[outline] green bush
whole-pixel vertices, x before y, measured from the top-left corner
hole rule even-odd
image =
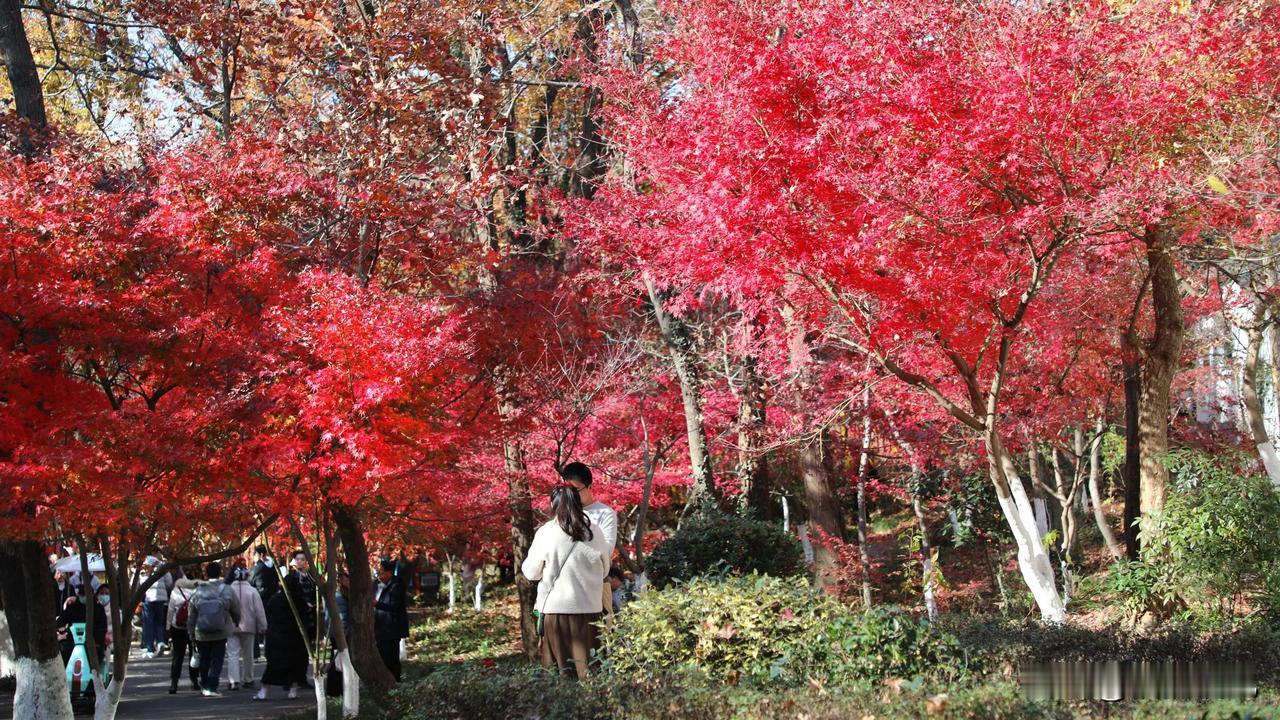
[[[963,672],[963,653],[951,637],[931,630],[928,625],[889,607],[862,614],[809,587],[802,578],[783,579],[755,574],[741,577],[695,579],[686,584],[646,593],[628,605],[604,635],[606,671],[618,676],[636,678],[654,676],[673,669],[702,673],[716,681],[762,685],[800,686],[814,681],[825,684],[844,684],[895,677],[958,676]]]
[[[740,516],[711,512],[688,519],[677,532],[654,549],[646,568],[650,581],[658,588],[706,574],[747,573],[753,572],[783,577],[799,574],[804,571],[799,543],[775,525]]]
[[[521,720],[525,718],[609,718],[603,699],[598,694],[579,692],[576,684],[562,679],[544,668],[527,664],[486,667],[468,664],[440,669],[419,680],[400,685],[389,694],[382,716],[390,720],[429,718],[447,718],[451,720]]]
[[[1167,568],[1167,572],[1153,571],[1145,573],[1154,577],[1153,594],[1179,596],[1186,601],[1188,613],[1202,620],[1236,618],[1246,603],[1266,609],[1275,601],[1273,582],[1280,577],[1280,497],[1267,478],[1247,472],[1250,462],[1239,456],[1215,456],[1185,450],[1168,456],[1173,487],[1162,511],[1143,520],[1143,534],[1157,539],[1144,548],[1144,560],[1149,566]]]
[[[942,720],[981,720],[1063,719],[1072,717],[1049,704],[1032,702],[1020,697],[1015,686],[1005,681],[977,687],[909,686],[894,690],[874,686],[782,689],[727,685],[694,673],[665,673],[642,679],[600,675],[581,683],[561,679],[548,672],[528,666],[483,669],[465,666],[436,673],[393,690],[389,704],[370,716],[385,720],[522,720],[533,718],[576,720],[684,720],[688,718],[723,718],[741,720],[842,720],[846,718],[938,718]]]

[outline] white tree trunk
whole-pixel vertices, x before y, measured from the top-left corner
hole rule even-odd
[[[938,613],[934,584],[934,568],[931,545],[929,541],[929,531],[922,503],[918,495],[913,494],[912,505],[921,536],[921,553],[923,588],[923,597],[927,618],[931,623],[937,619]]]
[[[1095,435],[1089,449],[1089,470],[1088,487],[1090,503],[1094,517],[1107,549],[1117,561],[1124,557],[1124,552],[1109,525],[1103,509],[1100,486],[1100,481],[1102,473],[1102,460],[1101,455],[1102,437],[1104,426],[1100,417],[1095,427]]]
[[[931,556],[925,556],[922,562],[925,579],[923,587],[923,597],[926,609],[926,613],[927,619],[931,622],[937,621],[938,615],[938,609],[934,587],[933,572],[933,561]]]
[[[313,689],[316,700],[316,716],[317,720],[327,720],[328,705],[325,690],[325,674],[321,673],[316,673],[313,678]]]
[[[95,683],[97,691],[95,705],[94,720],[115,720],[124,687],[124,676],[114,678],[104,692],[102,683],[95,677]]]
[[[453,613],[455,609],[456,595],[456,585],[455,581],[456,575],[452,558],[449,558],[447,562],[449,581],[448,612]]]
[[[1019,569],[1038,606],[1043,620],[1052,623],[1063,623],[1066,618],[1066,609],[1057,587],[1050,559],[1042,544],[1035,513],[1015,465],[995,433],[989,433],[986,444],[989,457],[989,470],[996,485],[999,504],[1015,539]],[[1008,492],[1000,492],[1003,486]]]
[[[1252,325],[1248,331],[1248,344],[1243,371],[1242,384],[1246,426],[1257,448],[1267,474],[1276,490],[1280,492],[1280,458],[1277,454],[1276,448],[1266,430],[1263,410],[1257,390],[1257,376],[1261,346],[1265,329],[1262,324],[1266,317],[1265,306],[1259,302],[1255,311]]]
[[[74,720],[65,674],[65,668],[60,657],[56,656],[41,662],[27,656],[16,660],[15,675],[17,683],[13,708],[12,720]]]
[[[349,651],[344,650],[336,654],[336,666],[343,674],[343,681],[342,712],[343,718],[355,718],[359,713],[359,677],[351,661]]]
[[[11,634],[8,625],[7,616],[4,612],[0,612],[0,678],[7,678],[14,677],[16,673],[16,657]]]

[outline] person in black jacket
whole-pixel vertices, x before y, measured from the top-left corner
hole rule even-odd
[[[267,549],[266,545],[260,545],[255,548],[255,563],[249,572],[248,581],[258,592],[263,602],[264,606],[279,589],[279,576]]]
[[[264,608],[273,595],[278,593],[280,585],[279,574],[270,555],[268,548],[264,545],[258,545],[254,552],[256,562],[250,570],[248,580],[251,586],[257,590]],[[254,660],[260,656],[261,648],[265,635],[259,634],[256,639],[254,650]]]
[[[87,622],[87,614],[86,601],[92,603],[94,618],[93,636],[99,663],[104,659],[108,621],[104,606],[96,600],[96,594],[89,596],[78,594],[68,598],[55,620],[55,625],[58,632],[60,651],[65,664],[67,662],[75,646],[74,638],[69,628],[73,624]],[[87,597],[93,597],[92,602]]]
[[[291,575],[285,578],[284,591],[274,594],[266,607],[268,627],[266,649],[266,668],[261,679],[261,688],[253,699],[266,700],[268,685],[282,686],[289,691],[289,699],[297,698],[298,687],[306,687],[309,658],[307,644],[294,609],[302,609],[304,600],[301,588],[295,576]]]
[[[399,643],[401,639],[408,637],[409,633],[405,586],[403,580],[394,573],[395,561],[386,558],[381,563],[378,575],[379,585],[375,607],[375,621],[374,625],[375,641],[381,658],[399,683],[402,671],[399,654]]]

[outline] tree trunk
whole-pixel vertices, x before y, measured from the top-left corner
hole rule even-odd
[[[506,440],[504,444],[504,460],[507,485],[513,564],[516,570],[515,582],[520,608],[520,623],[522,647],[528,659],[536,663],[540,658],[540,639],[536,631],[536,621],[533,614],[536,605],[537,583],[528,580],[520,569],[528,553],[535,530],[528,476],[520,446],[515,440]],[[505,406],[507,414],[513,409]]]
[[[107,676],[105,668],[100,668],[95,682],[99,691],[95,703],[95,720],[115,720],[127,676],[129,650],[132,642],[133,622],[141,596],[137,593],[136,572],[131,572],[130,552],[127,545],[118,543],[114,547],[106,536],[98,536],[96,549],[104,561],[107,583],[112,600],[107,618],[111,628],[112,642],[112,660],[110,684],[106,682]],[[87,569],[86,543],[80,543],[82,563]]]
[[[922,572],[922,591],[927,617],[930,622],[936,620],[938,616],[935,587],[937,579],[933,553],[925,511],[925,499],[922,495],[925,472],[919,461],[912,444],[906,440],[896,425],[892,411],[886,411],[889,421],[889,426],[894,438],[910,459],[912,476],[911,487],[912,508],[920,535],[921,568]],[[953,525],[953,535],[959,538],[959,532],[954,530],[959,524],[954,510],[949,510],[949,516]]]
[[[57,642],[54,586],[43,547],[36,540],[0,540],[0,593],[14,644],[16,687],[13,710],[13,720],[71,720],[72,711],[65,681],[64,669]],[[17,116],[26,124],[19,129],[19,151],[28,156],[34,155],[48,123],[42,88],[23,22],[20,0],[0,0],[0,46]]]
[[[996,489],[998,502],[1016,542],[1019,569],[1039,608],[1042,617],[1046,622],[1059,623],[1066,621],[1066,609],[1055,583],[1055,577],[1049,557],[1041,542],[1033,508],[1011,457],[1005,449],[999,435],[992,427],[983,434],[987,453],[989,475]]]
[[[1075,568],[1074,551],[1077,525],[1075,512],[1076,498],[1080,480],[1079,467],[1073,468],[1069,486],[1059,449],[1055,446],[1050,446],[1051,463],[1055,484],[1055,497],[1058,507],[1060,537],[1059,538],[1060,561],[1062,577],[1062,593],[1064,605],[1068,605],[1074,592]],[[1076,433],[1082,445],[1083,440],[1077,428]]]
[[[870,469],[871,420],[870,413],[870,386],[864,388],[863,409],[863,417],[856,492],[857,529],[859,548],[859,558],[862,576],[861,590],[865,609],[870,609],[873,603],[871,583],[871,565],[868,541],[866,501],[866,487]]]
[[[701,408],[701,385],[699,372],[687,326],[679,319],[669,314],[664,308],[661,294],[651,279],[646,276],[645,285],[660,332],[669,353],[680,384],[693,483],[686,506],[686,511],[713,506],[718,499],[712,477],[710,461]]]
[[[739,393],[738,426],[738,458],[735,472],[740,488],[738,499],[739,508],[744,514],[763,519],[769,519],[770,513],[768,468],[758,446],[758,440],[764,432],[766,419],[765,394],[757,368],[757,358],[749,355],[742,364],[743,377]]]
[[[1278,415],[1280,415],[1280,324],[1271,323],[1268,334],[1270,345],[1270,367],[1272,395],[1272,399]]]
[[[1052,527],[1049,519],[1048,502],[1045,496],[1045,487],[1042,464],[1039,451],[1032,442],[1028,447],[1028,465],[1032,507],[1036,522],[1036,531],[1042,540]]]
[[[47,124],[45,105],[39,76],[24,27],[20,0],[0,0],[0,47],[14,101],[16,115],[25,122],[25,127],[20,128],[20,151],[27,156],[34,154],[38,136],[42,134]]]
[[[73,716],[66,684],[64,668],[57,643],[54,606],[55,600],[54,585],[43,547],[36,541],[0,541],[0,591],[3,595],[4,609],[14,643],[16,686],[13,710],[13,720],[70,720]]]
[[[348,619],[350,633],[347,639],[353,663],[360,677],[374,692],[385,693],[396,685],[395,678],[383,662],[377,650],[374,634],[374,591],[369,552],[360,518],[354,509],[343,506],[333,506],[331,512],[337,534],[341,541],[349,576]]]
[[[1143,514],[1161,512],[1166,498],[1169,472],[1162,459],[1169,449],[1170,397],[1172,380],[1179,366],[1185,330],[1171,232],[1164,228],[1149,228],[1144,237],[1151,278],[1151,290],[1155,331],[1144,357],[1144,371],[1138,410],[1138,424],[1140,448],[1140,465],[1141,509]]]
[[[799,457],[810,526],[813,531],[821,530],[826,536],[840,541],[844,540],[843,523],[838,502],[831,486],[829,474],[823,460],[823,443],[825,435],[820,436],[804,444],[800,450]],[[819,542],[814,545],[815,575],[816,585],[821,589],[827,589],[834,581],[832,571],[836,565],[836,554],[827,542]]]
[[[1140,440],[1138,415],[1141,393],[1140,367],[1136,359],[1125,360],[1123,367],[1125,406],[1125,460],[1122,470],[1125,498],[1124,502],[1123,535],[1125,539],[1126,556],[1131,560],[1138,560],[1140,551],[1141,540],[1136,522],[1141,515],[1140,474]]]
[[[1246,426],[1262,460],[1266,472],[1274,487],[1280,492],[1280,457],[1266,430],[1263,408],[1257,390],[1257,379],[1258,367],[1265,329],[1264,325],[1267,313],[1265,304],[1258,300],[1247,335],[1247,350],[1242,375],[1243,395]]]
[[[578,153],[566,184],[566,194],[590,200],[594,196],[596,184],[606,169],[604,154],[606,148],[601,134],[600,111],[604,99],[603,94],[597,86],[584,87],[582,98],[583,102],[580,129],[578,135]],[[594,66],[598,61],[598,47],[597,32],[603,22],[603,11],[597,6],[579,13],[575,39],[588,67]]]
[[[919,492],[912,492],[912,509],[915,516],[920,537],[920,546],[922,575],[923,597],[927,618],[931,623],[938,618],[938,611],[935,593],[935,573],[933,552],[929,539],[929,529],[924,511],[923,502]],[[918,469],[912,471],[919,477]]]
[[[652,497],[652,487],[659,461],[660,448],[654,448],[651,443],[647,423],[642,414],[641,419],[642,430],[644,483],[641,500],[637,508],[635,524],[632,539],[634,550],[634,572],[641,575],[645,569],[645,561],[643,545],[643,538]],[[623,544],[622,535],[618,534],[618,545]]]
[[[336,560],[338,556],[337,538],[329,527],[323,529],[327,567],[324,577],[323,589],[326,605],[335,610],[329,613],[329,629],[333,645],[335,668],[342,673],[342,715],[344,719],[357,717],[359,713],[359,675],[351,661],[351,657],[345,629],[338,609],[337,596],[338,581]],[[317,563],[311,562],[312,570],[318,567]],[[300,529],[294,524],[295,531],[300,535]],[[326,701],[322,698],[318,701],[322,704]],[[319,681],[315,685],[323,685]]]
[[[1105,427],[1100,416],[1095,427],[1095,436],[1089,446],[1089,465],[1088,488],[1093,515],[1106,546],[1114,559],[1119,560],[1124,557],[1124,553],[1110,527],[1103,510],[1100,483],[1102,471],[1101,449],[1103,432]],[[1083,438],[1078,433],[1077,454],[1083,454]]]

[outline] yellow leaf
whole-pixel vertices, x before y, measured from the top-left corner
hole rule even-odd
[[[1230,189],[1228,185],[1215,175],[1211,175],[1207,177],[1207,182],[1210,188],[1216,192],[1225,195],[1230,193]]]

